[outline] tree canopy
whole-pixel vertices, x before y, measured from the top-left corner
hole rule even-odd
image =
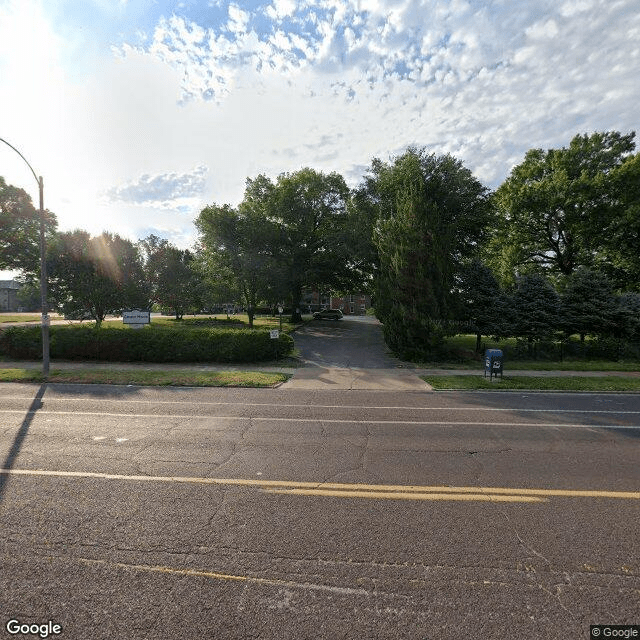
[[[376,159],[372,164],[369,188],[378,212],[374,241],[378,251],[380,268],[376,275],[376,312],[383,323],[386,343],[398,353],[411,357],[424,356],[433,350],[446,331],[445,325],[451,316],[454,281],[465,260],[470,260],[476,255],[491,217],[486,188],[457,160],[450,156],[428,155],[424,150],[411,149],[388,165]]]
[[[616,275],[621,284],[634,272],[638,272],[638,246],[640,194],[638,183],[640,179],[640,160],[631,154],[635,147],[634,132],[624,135],[616,131],[575,136],[567,148],[543,150],[535,149],[528,151],[523,162],[515,167],[508,178],[497,190],[494,197],[499,223],[489,251],[489,259],[504,281],[513,281],[515,274],[531,268],[543,269],[556,276],[569,276],[579,267],[600,267]]]
[[[85,231],[78,230],[58,234],[48,251],[49,290],[51,298],[68,316],[81,317],[86,314],[95,320],[98,327],[108,313],[119,313],[124,309],[147,308],[150,292],[147,286],[142,263],[137,247],[131,242],[116,235],[105,233],[93,238]]]
[[[143,255],[145,274],[151,301],[157,303],[164,309],[172,310],[177,319],[181,319],[186,312],[198,307],[198,292],[199,278],[195,268],[195,257],[191,251],[179,249],[165,239],[151,235],[138,243]]]
[[[40,272],[40,218],[39,211],[33,206],[31,198],[23,189],[7,184],[4,178],[0,176],[0,269],[20,270],[32,276]],[[45,233],[49,242],[56,229],[57,223],[55,215],[45,209]]]
[[[212,205],[204,209],[196,221],[203,248],[217,256],[221,266],[226,266],[237,280],[248,306],[254,306],[261,300],[286,298],[292,309],[292,320],[299,320],[302,291],[304,287],[314,287],[340,289],[351,286],[361,276],[354,267],[353,257],[356,253],[353,249],[354,230],[347,212],[349,190],[342,176],[336,173],[327,174],[308,168],[292,173],[281,174],[275,182],[263,175],[247,180],[244,199],[236,209],[226,205]]]

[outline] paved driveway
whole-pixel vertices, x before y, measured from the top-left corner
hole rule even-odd
[[[344,317],[340,321],[314,320],[294,333],[295,344],[307,366],[299,368],[285,387],[303,389],[367,389],[390,390],[427,390],[431,388],[413,373],[403,368],[403,363],[389,352],[383,338],[381,322],[369,316]]]
[[[326,320],[315,320],[301,328],[293,334],[296,346],[300,351],[301,356],[308,364],[326,367],[385,369],[401,366],[401,361],[391,355],[384,342],[381,323],[375,318],[368,316],[345,317],[340,321]]]

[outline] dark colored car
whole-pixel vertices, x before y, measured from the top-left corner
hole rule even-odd
[[[338,309],[326,309],[321,311],[313,313],[313,317],[316,319],[330,319],[337,320],[342,319],[343,313]]]

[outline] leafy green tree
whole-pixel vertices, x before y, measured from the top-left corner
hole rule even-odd
[[[99,327],[107,314],[120,312],[124,309],[146,307],[149,301],[149,294],[141,258],[137,246],[117,235],[107,233],[94,237],[81,229],[71,232],[58,234],[48,251],[49,290],[51,299],[60,307],[65,314],[74,317],[91,316]]]
[[[40,219],[39,212],[33,205],[30,197],[23,189],[10,185],[0,175],[0,269],[20,270],[32,276],[40,272]],[[45,209],[45,236],[48,243],[56,230],[57,222],[54,214]]]
[[[204,251],[216,257],[218,268],[232,274],[249,309],[253,309],[261,301],[277,301],[286,297],[292,308],[292,321],[299,321],[303,288],[336,289],[347,288],[361,277],[354,267],[353,254],[350,248],[355,231],[349,224],[347,209],[349,191],[342,177],[338,173],[326,174],[307,168],[291,174],[281,174],[275,183],[263,175],[247,180],[244,198],[239,207],[213,205],[205,208],[196,221]]]
[[[612,193],[616,194],[615,209],[618,214],[599,221],[599,228],[592,229],[592,234],[602,240],[606,248],[604,254],[598,255],[596,260],[598,268],[606,272],[619,288],[640,291],[640,153],[626,158],[622,164],[611,171],[609,178],[612,184]]]
[[[309,168],[304,168],[294,173],[280,174],[272,190],[266,188],[262,191],[267,197],[263,199],[270,217],[277,225],[277,250],[274,254],[287,287],[292,308],[292,322],[301,321],[300,309],[303,288],[308,287],[320,290],[338,290],[352,288],[359,281],[361,274],[354,267],[353,258],[355,253],[352,249],[355,229],[350,228],[347,208],[350,192],[342,176],[336,173],[325,174]]]
[[[22,283],[22,285],[18,291],[16,296],[21,310],[29,312],[41,310],[41,292],[40,285],[34,281],[28,280]]]
[[[375,280],[376,312],[384,326],[385,341],[394,351],[407,358],[427,357],[440,343],[447,330],[447,323],[451,316],[454,284],[462,263],[477,254],[491,216],[486,190],[460,162],[450,156],[427,155],[423,150],[410,149],[389,165],[375,159],[370,170],[373,176],[370,188],[379,215],[374,237],[379,259],[379,268]]]
[[[266,299],[275,276],[275,261],[273,256],[275,227],[265,211],[260,201],[255,201],[248,185],[244,200],[236,210],[228,205],[212,205],[205,208],[196,221],[203,247],[210,254],[208,266],[217,276],[218,280],[235,282],[235,290],[239,291],[247,307],[250,326],[253,326],[254,312],[260,302]]]
[[[561,305],[561,325],[567,335],[579,334],[582,343],[587,335],[602,336],[611,332],[616,306],[616,302],[611,282],[605,275],[585,267],[580,267],[570,276],[560,297]]]
[[[495,193],[494,201],[499,217],[498,229],[491,243],[488,258],[503,281],[513,281],[515,273],[535,267],[556,275],[569,276],[580,266],[589,266],[610,262],[611,229],[619,229],[630,209],[638,205],[637,182],[639,175],[637,163],[627,162],[634,147],[634,133],[623,135],[615,131],[575,136],[567,148],[546,150],[534,149],[528,151],[523,162],[514,168],[508,178]]]
[[[195,266],[193,253],[188,250],[180,250],[169,242],[154,235],[151,235],[138,243],[145,257],[144,262],[144,269],[151,293],[151,300],[162,307],[173,310],[177,319],[181,319],[186,312],[199,307],[198,285],[199,279]]]

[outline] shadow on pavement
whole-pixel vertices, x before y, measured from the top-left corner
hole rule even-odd
[[[17,433],[6,457],[2,465],[0,473],[0,505],[2,502],[10,477],[8,472],[13,468],[18,457],[24,441],[38,409],[42,408],[42,400],[48,384],[43,383],[38,390]]]

